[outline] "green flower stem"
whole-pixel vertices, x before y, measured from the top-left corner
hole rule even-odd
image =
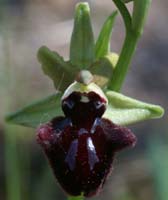
[[[119,9],[120,13],[121,14],[125,25],[126,31],[131,30],[132,24],[131,20],[132,22],[131,16],[127,8],[124,3],[120,0],[113,0],[113,1],[118,9]]]
[[[122,0],[122,2],[127,3],[132,2],[130,1],[135,1],[133,0]]]
[[[68,200],[84,200],[84,197],[82,196],[75,197],[71,196],[70,197],[69,195]]]
[[[128,33],[126,36],[124,44],[122,50],[120,54],[120,56],[112,77],[109,84],[109,89],[111,90],[118,91],[116,92],[120,91],[121,87],[128,70],[129,65],[131,61],[133,55],[135,51],[136,47],[139,37],[138,37],[132,33]]]
[[[122,1],[118,0],[113,0],[115,4],[118,8],[123,18],[125,25],[126,31],[126,35],[122,50],[120,54],[120,56],[112,77],[109,84],[109,89],[116,91],[120,91],[121,88],[124,80],[126,76],[131,60],[136,48],[137,44],[138,41],[142,34],[145,20],[148,10],[148,8],[150,4],[150,0],[144,0],[140,1],[138,0],[134,0],[133,14],[132,19],[125,5]]]

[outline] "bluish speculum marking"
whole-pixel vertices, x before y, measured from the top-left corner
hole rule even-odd
[[[90,168],[90,170],[93,170],[94,166],[98,161],[99,163],[99,158],[97,156],[94,144],[93,143],[91,138],[90,136],[87,140],[87,144],[88,154],[88,161]]]
[[[76,164],[76,159],[78,147],[78,140],[76,139],[73,141],[72,142],[69,149],[67,153],[67,155],[65,159],[65,162],[67,162],[70,169],[72,172],[75,168]]]

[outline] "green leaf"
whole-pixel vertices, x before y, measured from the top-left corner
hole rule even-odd
[[[107,91],[106,94],[109,101],[109,104],[107,109],[104,115],[104,117],[109,119],[113,121],[115,123],[121,125],[126,125],[131,124],[153,118],[158,118],[162,116],[164,112],[163,108],[159,106],[146,103],[139,101],[123,95],[119,93],[111,91]]]
[[[60,57],[57,53],[50,50],[47,47],[43,46],[39,49],[38,54],[38,58],[41,64],[42,64],[42,68],[43,72],[53,80],[54,84],[56,89],[62,91],[66,89],[69,84],[73,82],[74,78],[74,69],[69,65],[71,64],[66,63],[61,56]]]
[[[95,47],[95,55],[97,59],[100,58],[104,56],[110,52],[110,41],[113,27],[114,23],[117,13],[117,11],[114,11],[107,19],[104,24],[97,40]]]
[[[57,93],[39,101],[33,103],[21,109],[16,112],[10,114],[6,117],[6,121],[15,124],[22,125],[28,127],[32,127],[36,128],[40,123],[44,123],[50,121],[53,117],[62,115],[61,105],[60,105],[62,93]]]
[[[114,69],[119,57],[116,53],[110,53],[96,61],[89,69],[94,76],[94,82],[101,87],[105,87],[107,84],[109,80],[112,76],[113,69]]]
[[[90,9],[88,3],[78,3],[76,7],[75,17],[73,33],[72,34],[70,48],[70,62],[74,65],[81,68],[81,69],[85,69],[89,67],[90,65],[94,60],[94,38],[91,24],[90,15]]]

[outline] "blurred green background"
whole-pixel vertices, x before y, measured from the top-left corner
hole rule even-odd
[[[66,198],[64,194],[57,184],[44,156],[41,150],[35,141],[35,130],[6,124],[5,125],[4,118],[5,113],[13,111],[33,101],[51,94],[55,91],[54,86],[47,76],[43,75],[42,71],[36,57],[36,52],[40,46],[45,45],[58,52],[68,59],[70,38],[73,24],[74,5],[79,1],[75,0],[0,0],[0,200],[53,200],[57,199],[62,200]],[[130,127],[138,137],[138,143],[134,149],[128,150],[119,154],[116,159],[113,172],[106,184],[100,196],[91,198],[97,200],[168,200],[168,171],[167,112],[162,119],[143,122]],[[150,10],[149,15],[143,36],[139,44],[135,55],[123,89],[123,93],[138,99],[153,103],[162,105],[167,111],[168,93],[168,28],[167,24],[168,16],[168,2],[165,0],[160,1],[153,1]],[[115,8],[110,0],[90,0],[91,12],[95,36],[97,36],[99,29],[106,18]],[[113,51],[119,52],[124,35],[124,29],[122,19],[118,17],[115,26],[111,44]]]

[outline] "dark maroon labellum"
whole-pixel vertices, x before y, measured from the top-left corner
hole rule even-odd
[[[132,132],[128,129],[114,124],[110,121],[101,117],[106,109],[106,100],[104,99],[94,92],[84,93],[76,92],[72,92],[69,96],[62,100],[62,108],[66,117],[56,117],[50,122],[39,127],[37,131],[37,140],[45,152],[55,175],[59,183],[68,194],[74,196],[78,196],[82,194],[87,197],[89,197],[99,192],[103,185],[112,168],[113,159],[116,152],[126,147],[135,145],[136,138]]]

